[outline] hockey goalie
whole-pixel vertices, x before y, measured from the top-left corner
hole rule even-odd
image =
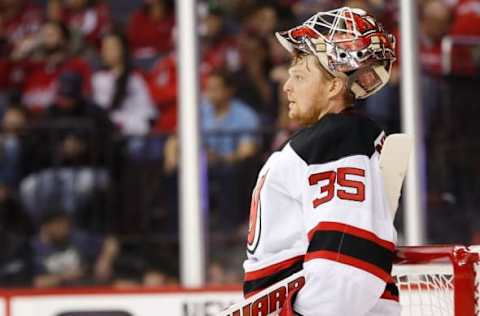
[[[289,100],[289,118],[301,124],[303,128],[293,135],[280,151],[273,153],[260,171],[252,197],[247,247],[247,258],[244,264],[244,294],[247,299],[277,284],[284,284],[275,290],[226,313],[230,315],[281,315],[325,316],[389,316],[400,315],[397,289],[391,275],[396,239],[393,216],[397,204],[389,196],[381,169],[380,158],[386,135],[374,122],[357,112],[353,106],[355,100],[366,98],[378,91],[388,82],[392,65],[395,60],[394,40],[372,16],[360,9],[344,7],[330,11],[317,13],[301,25],[276,34],[279,41],[293,55],[288,77],[283,89]]]

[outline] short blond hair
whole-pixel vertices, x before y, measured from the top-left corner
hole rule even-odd
[[[316,57],[310,54],[304,52],[298,51],[296,51],[293,56],[292,58],[291,67],[300,63],[304,60],[307,62],[306,59],[308,56],[312,56],[316,58],[314,58],[316,67],[321,71],[328,80],[332,80],[334,77],[332,74],[327,71]],[[308,63],[306,64],[307,70],[309,70],[309,66]]]

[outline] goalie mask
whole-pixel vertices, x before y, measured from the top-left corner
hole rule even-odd
[[[315,14],[301,25],[284,32],[277,32],[276,36],[280,43],[292,54],[298,51],[316,56],[324,68],[333,76],[337,76],[341,73],[347,75],[350,89],[357,99],[363,99],[373,94],[379,90],[389,81],[392,64],[395,60],[395,39],[393,35],[387,33],[379,23],[364,10],[346,7],[334,10]]]

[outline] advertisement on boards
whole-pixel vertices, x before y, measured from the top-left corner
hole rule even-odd
[[[158,316],[162,315],[175,316],[214,316],[232,304],[242,299],[241,292],[205,292],[199,293],[153,294],[108,294],[86,295],[44,295],[11,297],[10,315],[0,315],[1,316],[116,316]]]

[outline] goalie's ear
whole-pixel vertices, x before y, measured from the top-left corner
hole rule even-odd
[[[328,95],[329,99],[345,99],[345,95],[349,93],[349,91],[348,78],[344,75],[340,73],[336,75],[338,76],[331,77],[328,81]]]
[[[333,77],[329,82],[329,97],[332,98],[338,97],[343,90],[345,85],[342,79],[337,77]]]
[[[380,167],[384,183],[384,188],[385,192],[388,197],[389,205],[393,219],[394,218],[399,204],[399,200],[401,193],[402,186],[407,170],[413,143],[412,137],[404,133],[400,134],[393,134],[387,137],[384,143],[380,156]]]

